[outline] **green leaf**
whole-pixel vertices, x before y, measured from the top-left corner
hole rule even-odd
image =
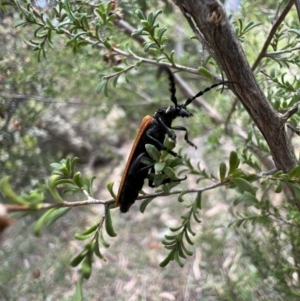
[[[174,259],[179,266],[182,267],[184,266],[182,262],[180,261],[179,252],[177,251],[175,251],[174,255]]]
[[[144,28],[142,27],[140,28],[139,28],[136,30],[132,31],[131,36],[140,35],[142,35],[144,30]]]
[[[82,301],[83,299],[82,287],[83,285],[83,277],[79,277],[79,278],[76,285],[75,300],[76,301]]]
[[[100,223],[96,224],[84,232],[82,233],[75,233],[74,237],[79,240],[83,240],[94,235],[99,225],[99,224]]]
[[[157,162],[159,161],[160,157],[160,152],[158,151],[156,147],[150,144],[146,144],[145,147],[147,152],[150,156],[152,158]]]
[[[115,201],[117,197],[113,190],[114,182],[108,182],[106,188],[107,186],[107,189],[113,198]]]
[[[300,36],[300,30],[298,29],[293,28],[291,29],[290,29],[287,31],[295,33],[296,35]]]
[[[152,48],[157,49],[158,49],[158,47],[156,43],[151,41],[149,41],[145,43],[144,46],[144,51],[147,52],[148,52],[148,50]]]
[[[161,185],[165,178],[165,175],[161,174],[155,174],[154,177],[154,179],[153,179],[155,187],[157,187]]]
[[[201,223],[201,221],[197,214],[198,214],[198,211],[194,211],[193,209],[193,216],[195,220],[197,223]]]
[[[168,178],[172,179],[176,179],[176,175],[174,171],[171,167],[165,167],[164,172],[168,177]]]
[[[214,79],[214,77],[209,70],[203,67],[199,67],[201,68],[198,68],[198,72],[203,76],[210,79]]]
[[[234,200],[233,205],[236,206],[243,201],[243,200],[245,196],[242,194],[240,195]]]
[[[166,161],[167,163],[167,167],[168,166],[172,168],[176,167],[177,166],[182,164],[182,158],[177,157],[175,158],[172,157],[172,158],[169,159],[169,157]]]
[[[83,184],[82,177],[80,172],[76,172],[78,173],[74,174],[73,179],[75,183],[80,189],[83,188]]]
[[[157,162],[154,166],[155,172],[158,173],[162,172],[166,165],[166,162]]]
[[[289,178],[292,179],[292,178],[299,179],[300,177],[300,166],[298,165],[294,167],[288,174]]]
[[[71,159],[70,166],[70,173],[73,174],[75,173],[75,166],[77,162],[79,159],[78,157],[73,157],[75,158]]]
[[[254,22],[252,21],[248,23],[245,27],[243,31],[243,35],[244,34],[254,28],[262,24],[262,22]]]
[[[90,196],[91,195],[92,197],[93,190],[92,188],[93,182],[96,178],[96,176],[91,176],[93,177],[88,178],[86,181],[85,185],[86,189]]]
[[[189,256],[192,256],[193,254],[193,252],[189,250],[185,247],[184,243],[182,243],[182,247],[184,252]]]
[[[198,192],[196,196],[195,203],[197,204],[197,208],[200,209],[202,209],[202,193],[200,192]]]
[[[94,250],[93,250],[96,256],[100,258],[100,259],[104,259],[104,257],[100,250],[99,244],[97,243],[95,243],[94,246]]]
[[[64,201],[63,199],[58,192],[54,184],[55,181],[58,176],[57,175],[53,175],[46,181],[46,185],[53,198],[60,203],[63,203]]]
[[[146,208],[150,202],[154,199],[154,197],[152,198],[148,198],[142,201],[140,205],[140,208],[139,209],[141,213],[144,213]]]
[[[36,236],[40,236],[41,232],[41,229],[45,222],[47,218],[55,209],[56,208],[52,208],[47,211],[39,218],[35,224],[34,229],[33,228],[34,233]]]
[[[105,91],[107,90],[108,80],[104,79],[106,80],[101,80],[98,85],[96,89],[96,92],[99,93],[103,90]]]
[[[175,250],[173,249],[168,255],[159,265],[160,267],[164,267],[172,260],[174,260],[174,254]]]
[[[245,201],[246,201],[245,203],[245,207],[248,207],[253,206],[258,209],[259,207],[259,202],[255,196],[253,194],[246,191],[244,191]]]
[[[156,162],[151,158],[150,158],[147,156],[143,156],[140,161],[142,164],[147,165],[154,165],[152,164]]]
[[[159,29],[157,34],[158,40],[160,44],[164,43],[166,41],[163,41],[164,34],[167,30],[168,29],[164,27]]]
[[[20,20],[18,21],[14,24],[15,29],[16,28],[20,26],[24,26],[24,27],[30,23],[26,20]]]
[[[190,234],[192,234],[194,236],[197,234],[192,230],[191,226],[192,228],[191,224],[190,217],[188,221],[186,224],[186,226]]]
[[[111,245],[104,239],[103,234],[102,227],[99,232],[99,236],[98,238],[101,244],[106,248],[107,248]]]
[[[157,10],[155,13],[154,11],[152,25],[153,25],[156,20],[156,19],[162,12],[162,10]]]
[[[73,267],[75,267],[79,265],[85,257],[88,252],[88,251],[89,250],[85,249],[73,259],[72,260],[70,264]]]
[[[69,184],[74,185],[74,181],[71,179],[65,178],[61,178],[56,180],[55,180],[53,184],[54,186],[54,187],[64,184]]]
[[[176,232],[180,230],[183,226],[184,225],[181,225],[177,227],[171,227],[170,229],[172,232]]]
[[[283,189],[281,181],[278,181],[276,186],[275,191],[277,193],[281,193]]]
[[[62,165],[63,164],[57,163],[51,163],[50,165],[53,169],[60,170],[60,169]]]
[[[9,176],[5,176],[4,178],[0,180],[0,191],[12,202],[21,205],[28,205],[28,202],[27,202],[22,198],[17,195],[13,190],[9,182],[10,178]]]
[[[174,56],[175,54],[175,50],[172,50],[169,56],[170,57],[170,61],[174,66],[175,64]]]
[[[145,20],[146,18],[142,11],[139,9],[138,8],[135,12],[135,13],[138,17],[140,20]]]
[[[233,150],[230,154],[229,163],[229,171],[228,175],[230,175],[238,168],[240,161],[238,158],[237,153],[234,151]]]
[[[252,194],[253,195],[255,195],[256,189],[256,188],[252,186],[249,182],[242,178],[233,178],[232,181],[235,185],[243,191],[246,191]]]
[[[220,178],[221,182],[223,182],[225,178],[226,174],[226,172],[227,168],[225,163],[223,162],[221,162],[220,165],[219,170]]]
[[[174,148],[176,145],[176,137],[174,132],[172,131],[171,131],[173,136],[171,137],[169,137],[166,133],[164,140],[163,145],[170,150],[174,149]]]
[[[105,227],[108,235],[112,237],[116,237],[117,235],[114,230],[112,221],[110,211],[110,209],[107,209],[105,213]]]
[[[91,256],[93,256],[88,254],[85,258],[83,262],[82,261],[81,270],[82,275],[85,279],[89,279],[90,276],[92,271],[92,263]]]
[[[38,207],[36,206],[44,201],[44,193],[41,191],[37,189],[35,189],[30,191],[29,195],[24,193],[21,193],[21,197],[30,204],[29,207],[33,209]]]
[[[45,224],[47,226],[49,226],[58,219],[67,213],[73,208],[70,207],[66,207],[64,208],[60,208],[56,209],[56,208],[46,217]]]
[[[187,193],[184,191],[183,191],[179,194],[178,199],[179,202],[184,202],[183,196],[185,196],[183,195]]]

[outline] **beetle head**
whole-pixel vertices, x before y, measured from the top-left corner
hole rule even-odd
[[[163,108],[157,110],[154,116],[157,117],[159,117],[164,120],[165,123],[168,124],[178,117],[187,118],[191,117],[194,115],[189,111],[188,111],[184,105],[178,105],[176,106],[171,106]]]
[[[178,117],[183,117],[181,118],[188,117],[186,118],[193,116],[193,114],[189,111],[187,110],[185,105],[178,105],[174,106],[171,106],[167,108],[166,109],[166,114],[171,115],[169,116],[174,116],[173,119],[177,118]]]

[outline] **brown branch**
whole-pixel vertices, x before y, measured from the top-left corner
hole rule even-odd
[[[285,121],[286,121],[296,113],[297,113],[300,103],[300,102],[299,100],[296,104],[295,102],[295,105],[282,115],[282,119]]]
[[[260,53],[254,63],[252,67],[252,71],[254,71],[255,70],[262,59],[266,54],[267,53],[267,49],[274,35],[284,19],[290,10],[293,5],[295,0],[290,0],[285,7],[282,12],[278,17],[273,25],[267,38]]]
[[[223,70],[229,80],[237,82],[239,86],[235,85],[231,87],[234,92],[268,143],[274,162],[277,168],[286,172],[293,168],[297,163],[297,161],[291,142],[283,129],[284,121],[281,115],[276,112],[258,85],[240,44],[229,21],[226,17],[225,11],[222,5],[216,0],[201,0],[197,1],[189,0],[173,0],[180,8],[192,27],[196,36],[206,45],[208,50]],[[278,20],[282,20],[286,14],[290,5],[294,2],[289,0],[289,5],[285,8],[284,12],[280,15]],[[277,21],[275,27],[274,25],[272,32],[278,25]],[[201,35],[197,34],[200,30]],[[272,34],[270,34],[269,39],[271,38]]]
[[[107,201],[102,201],[91,197],[87,194],[88,199],[87,200],[72,202],[65,201],[61,203],[43,203],[33,207],[29,205],[2,204],[5,208],[7,213],[17,212],[24,211],[38,211],[45,210],[53,208],[74,207],[90,205],[97,205],[95,204],[107,206],[112,205],[116,202],[112,199]],[[197,189],[189,189],[183,191],[186,193],[201,193],[208,190],[214,189],[218,187],[227,185],[230,182],[225,180],[225,181],[216,183]],[[143,195],[139,196],[136,200],[141,200],[151,198],[167,196],[172,195],[177,195],[183,192],[182,190],[171,191],[167,194],[163,192]]]
[[[299,22],[300,20],[300,0],[295,0],[295,4],[298,16]]]
[[[278,51],[271,52],[267,53],[265,53],[265,57],[271,57],[287,53],[291,53],[292,52],[300,49],[300,46],[296,46],[296,47],[286,49]]]

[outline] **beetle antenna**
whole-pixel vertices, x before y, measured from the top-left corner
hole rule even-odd
[[[228,84],[230,83],[237,84],[240,86],[237,82],[231,81],[224,81],[213,85],[209,87],[208,87],[202,91],[199,92],[194,96],[186,100],[185,105],[184,103],[184,107],[188,106],[193,100],[207,92],[213,88],[218,87],[216,86]]]
[[[177,99],[176,96],[176,91],[175,80],[173,74],[169,68],[165,66],[161,66],[158,70],[158,77],[160,77],[160,76],[163,71],[167,72],[169,79],[169,86],[170,86],[169,90],[171,93],[170,99],[174,104],[176,108],[178,105]]]

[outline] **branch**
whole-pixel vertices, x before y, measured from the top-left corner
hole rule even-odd
[[[295,4],[297,11],[299,22],[300,20],[300,0],[295,0]]]
[[[284,122],[282,116],[275,111],[258,85],[248,61],[231,25],[226,16],[223,6],[216,0],[201,0],[197,1],[189,0],[173,0],[180,8],[194,31],[195,34],[206,46],[209,52],[224,71],[228,80],[236,82],[240,85],[231,86],[233,92],[238,98],[266,140],[270,149],[275,164],[277,168],[287,173],[292,168],[298,163],[291,142],[288,138],[287,133],[282,129]],[[289,2],[283,13],[279,17],[273,27],[272,32],[269,36],[268,41],[271,39],[273,32],[278,26],[278,22],[284,18],[294,0]],[[265,50],[261,52],[265,55]]]
[[[29,205],[17,205],[3,204],[5,207],[8,213],[23,211],[38,211],[45,210],[53,208],[74,207],[90,205],[95,205],[95,204],[108,206],[114,204],[116,200],[112,199],[107,201],[104,201],[92,198],[87,192],[88,191],[83,190],[83,193],[87,196],[87,200],[72,202],[65,201],[60,203],[43,203],[33,207]],[[219,187],[227,185],[230,182],[225,180],[226,181],[215,183],[211,185],[206,186],[202,188],[196,189],[179,190],[173,191],[167,194],[163,192],[144,195],[138,197],[137,200],[141,200],[150,198],[161,197],[172,195],[180,195],[183,191],[186,193],[199,193]]]
[[[299,100],[296,104],[295,102],[295,105],[282,115],[282,119],[285,121],[286,121],[293,115],[298,112],[299,104],[300,106],[300,102]]]
[[[267,57],[271,57],[287,53],[291,53],[292,52],[300,49],[300,46],[297,46],[297,47],[286,49],[278,51],[271,52],[269,53],[265,53],[265,55],[263,56]]]
[[[252,71],[254,71],[264,56],[266,55],[267,49],[274,35],[284,19],[290,10],[293,5],[295,0],[289,0],[289,1],[283,10],[281,14],[277,19],[273,25],[267,38],[260,53],[254,63],[252,67]]]

